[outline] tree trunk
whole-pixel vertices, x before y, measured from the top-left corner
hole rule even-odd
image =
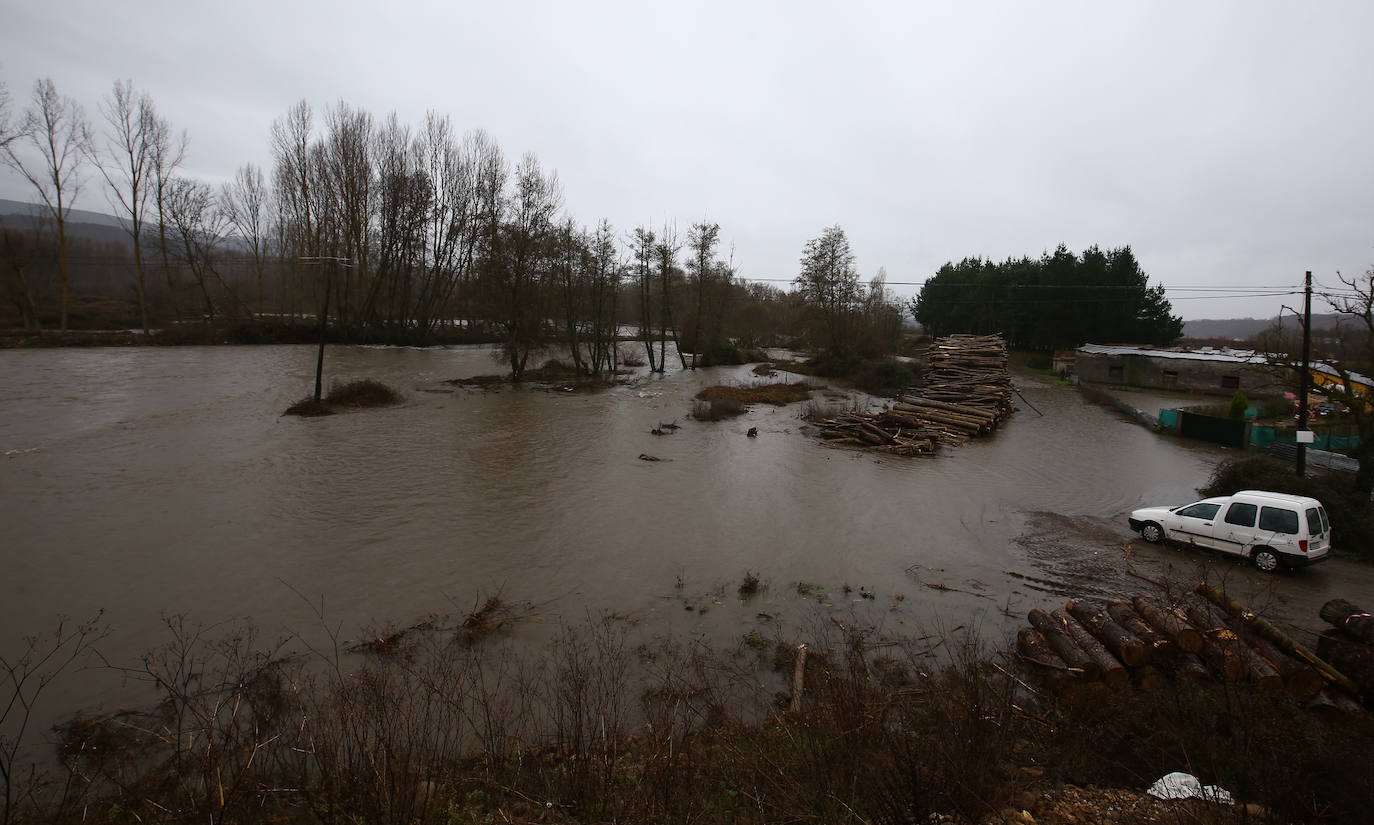
[[[1118,690],[1130,685],[1130,676],[1125,667],[1113,655],[1073,618],[1061,610],[1055,610],[1051,615],[1052,619],[1061,625],[1068,636],[1073,640],[1074,644],[1090,656],[1100,669],[1102,681],[1114,690]]]
[[[1296,658],[1313,666],[1328,681],[1353,694],[1357,692],[1356,686],[1336,669],[1310,650],[1295,642],[1275,626],[1217,588],[1203,582],[1196,586],[1196,591],[1238,619],[1247,627],[1274,644],[1281,650]]]
[[[1101,677],[1101,669],[1087,653],[1077,646],[1060,625],[1046,612],[1037,608],[1028,612],[1028,618],[1033,627],[1042,634],[1052,651],[1070,668],[1081,672],[1087,679],[1094,680]]]
[[[1133,605],[1140,616],[1144,619],[1155,629],[1173,640],[1181,650],[1190,653],[1200,653],[1204,642],[1202,635],[1185,621],[1150,598],[1143,596],[1136,596],[1133,600]]]
[[[1174,646],[1172,639],[1152,627],[1124,601],[1118,600],[1109,600],[1107,604],[1108,614],[1116,623],[1136,636],[1152,651],[1164,649]]]
[[[1103,606],[1095,606],[1081,600],[1072,600],[1066,604],[1067,611],[1085,627],[1090,633],[1127,666],[1138,667],[1149,662],[1151,652],[1149,647],[1137,637],[1112,620]]]

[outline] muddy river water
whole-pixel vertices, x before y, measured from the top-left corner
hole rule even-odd
[[[1157,436],[1066,388],[1031,377],[1017,378],[1026,402],[997,435],[923,459],[878,456],[828,447],[804,433],[800,406],[757,408],[733,422],[703,423],[688,419],[691,397],[702,385],[756,380],[746,367],[635,376],[629,385],[594,394],[453,388],[441,380],[501,371],[488,349],[331,348],[326,369],[333,380],[375,377],[404,391],[401,406],[307,420],[278,415],[311,385],[314,352],[305,346],[4,351],[0,356],[0,646],[10,653],[22,635],[44,631],[59,613],[81,618],[102,607],[113,632],[102,644],[106,657],[119,661],[166,639],[161,616],[180,612],[207,623],[248,616],[269,634],[311,625],[320,602],[347,634],[364,625],[463,610],[493,591],[537,606],[537,627],[610,612],[650,631],[733,639],[754,623],[820,609],[863,612],[890,627],[976,627],[988,637],[1005,637],[1031,607],[1062,602],[1065,596],[1137,592],[1141,576],[1190,575],[1198,563],[1214,565],[1241,595],[1271,605],[1291,622],[1316,626],[1315,608],[1331,593],[1353,598],[1374,593],[1368,568],[1337,561],[1294,576],[1262,577],[1241,566],[1133,541],[1124,514],[1137,506],[1190,501],[1224,451]],[[745,571],[756,571],[768,589],[745,604],[735,593]],[[675,419],[681,428],[661,438],[648,430]]]

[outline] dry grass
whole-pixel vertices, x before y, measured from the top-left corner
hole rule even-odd
[[[752,386],[732,386],[716,385],[704,388],[695,396],[701,400],[713,402],[724,400],[731,400],[742,404],[763,403],[779,406],[809,399],[811,391],[819,388],[804,382],[785,383],[779,382]]]

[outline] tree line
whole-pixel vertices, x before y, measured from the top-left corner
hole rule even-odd
[[[882,275],[862,283],[844,229],[832,226],[804,247],[799,274],[789,290],[744,280],[723,244],[720,225],[701,220],[682,232],[670,224],[619,231],[605,219],[582,225],[567,210],[560,180],[532,152],[513,159],[484,131],[459,132],[449,117],[432,111],[414,126],[391,114],[381,118],[341,101],[318,112],[304,100],[292,106],[270,125],[271,169],[246,164],[218,187],[185,174],[189,138],[163,118],[150,95],[127,81],[115,82],[93,119],[47,78],[36,82],[25,111],[15,112],[9,95],[0,98],[1,158],[27,181],[44,211],[48,242],[0,245],[7,258],[7,292],[26,326],[39,324],[45,273],[55,274],[58,326],[65,331],[72,297],[69,225],[72,204],[90,183],[100,186],[128,239],[127,289],[144,331],[180,321],[298,322],[325,318],[347,329],[420,344],[456,334],[501,343],[512,377],[522,377],[534,354],[556,343],[580,372],[593,375],[617,368],[623,338],[637,338],[650,368],[662,371],[670,358],[686,369],[728,359],[735,348],[787,342],[879,355],[893,351],[900,333],[903,307],[887,290]],[[49,259],[34,255],[35,247],[51,249]]]
[[[1095,244],[1078,255],[1062,245],[1038,258],[1010,258],[1000,263],[974,256],[943,265],[932,279],[927,280],[911,305],[912,314],[933,335],[963,332],[980,334],[1003,333],[1014,348],[1042,351],[1076,347],[1087,342],[1170,345],[1182,336],[1182,318],[1174,315],[1162,285],[1152,286],[1129,246],[1104,251]]]

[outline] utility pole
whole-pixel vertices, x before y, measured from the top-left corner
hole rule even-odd
[[[1308,397],[1310,380],[1311,318],[1312,272],[1308,270],[1305,275],[1302,358],[1300,382],[1299,403],[1298,443],[1296,445],[1296,472],[1299,477],[1305,476],[1306,462],[1306,444],[1302,439],[1306,437],[1309,423]]]
[[[300,257],[301,262],[312,265],[329,264],[329,270],[327,275],[322,310],[320,315],[319,339],[314,389],[314,401],[320,401],[322,396],[322,377],[325,349],[325,338],[327,327],[327,318],[333,280],[338,268],[352,266],[351,259],[339,257],[316,257]]]

